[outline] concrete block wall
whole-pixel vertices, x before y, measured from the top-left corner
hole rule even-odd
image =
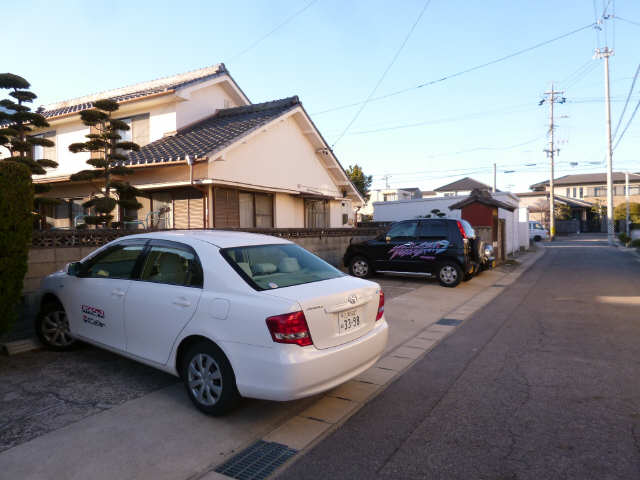
[[[42,278],[65,267],[66,264],[74,261],[78,261],[88,255],[97,248],[93,247],[75,247],[53,248],[33,248],[29,251],[28,264],[28,269],[24,280],[23,293],[29,293],[37,290]]]

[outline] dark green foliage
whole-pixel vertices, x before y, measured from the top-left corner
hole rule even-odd
[[[25,166],[19,163],[10,161],[2,161],[0,165],[0,227],[0,291],[0,333],[6,332],[15,318],[16,307],[19,302],[27,267],[28,250],[31,242],[32,227],[33,189],[30,170]]]
[[[7,110],[3,115],[3,119],[9,124],[0,130],[0,144],[8,149],[11,154],[9,160],[25,165],[34,174],[46,174],[45,168],[53,168],[57,166],[57,162],[42,159],[34,160],[31,154],[33,147],[37,145],[49,147],[54,146],[54,142],[48,139],[33,137],[28,134],[36,128],[45,128],[50,126],[43,115],[32,111],[25,103],[32,103],[37,96],[32,92],[26,90],[31,85],[25,79],[15,74],[7,73],[0,75],[0,89],[10,89],[9,95],[18,101],[7,99],[0,100],[0,106]]]
[[[5,89],[24,90],[30,88],[30,83],[24,78],[14,74],[10,73],[6,73],[4,74],[0,74],[0,89]]]
[[[640,203],[630,202],[629,205],[630,218],[630,222],[635,223],[640,222]],[[626,220],[626,202],[620,204],[614,208],[614,220]]]
[[[629,243],[631,239],[625,232],[622,232],[618,234],[618,236],[619,240],[625,245]]]
[[[349,178],[353,184],[363,197],[367,201],[369,197],[369,193],[372,182],[372,177],[370,174],[369,176],[365,175],[361,167],[357,164],[350,166],[346,169],[346,173]]]
[[[632,240],[630,244],[631,246],[636,248],[640,248],[640,239],[634,239],[636,240]]]
[[[113,176],[119,176],[132,174],[134,169],[124,166],[123,162],[127,160],[127,151],[139,151],[139,146],[132,142],[122,141],[119,132],[130,128],[127,123],[120,120],[111,118],[113,112],[117,111],[119,107],[116,101],[108,99],[94,101],[94,108],[80,112],[83,124],[92,127],[90,134],[86,135],[87,141],[82,143],[74,143],[69,146],[69,150],[74,153],[91,152],[93,156],[86,163],[93,168],[78,172],[70,176],[71,181],[84,181],[101,180],[105,183],[103,196],[93,198],[83,204],[84,207],[93,208],[97,214],[85,217],[86,224],[110,226],[113,218],[112,211],[118,205],[123,208],[132,209],[138,209],[143,206],[136,200],[136,196],[143,196],[141,192],[129,184],[114,180]],[[112,198],[112,191],[116,192],[116,198]]]

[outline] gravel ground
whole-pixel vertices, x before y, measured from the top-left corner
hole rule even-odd
[[[37,351],[9,357],[0,356],[0,452],[30,440],[41,435],[176,382],[177,378],[120,356],[87,345],[83,345],[70,352]]]

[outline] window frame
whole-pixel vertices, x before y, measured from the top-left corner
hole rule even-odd
[[[111,245],[104,249],[98,251],[93,255],[81,262],[79,272],[77,276],[80,278],[94,278],[116,280],[136,280],[139,276],[143,262],[141,261],[146,258],[147,246],[149,239],[126,239]],[[88,269],[100,259],[117,249],[126,247],[128,246],[140,246],[142,249],[137,258],[129,278],[115,277],[104,277],[92,276],[88,274]]]
[[[141,260],[137,270],[134,270],[136,277],[131,279],[140,282],[152,284],[175,286],[176,287],[183,287],[204,289],[204,270],[202,266],[202,263],[195,249],[191,246],[184,243],[161,239],[149,239],[145,245],[144,250],[141,255]],[[141,278],[142,270],[153,247],[163,247],[172,248],[190,253],[194,256],[194,261],[198,270],[196,273],[199,277],[200,281],[199,284],[183,285],[161,282],[157,282],[149,280],[145,280]]]
[[[420,221],[416,220],[406,220],[397,222],[392,225],[390,229],[386,233],[384,237],[390,241],[394,241],[394,238],[405,238],[409,240],[412,239],[417,239],[418,237],[417,235]],[[416,225],[412,236],[406,236],[391,237],[390,235],[391,231],[398,225],[408,224],[413,223]],[[405,241],[404,239],[400,241]]]

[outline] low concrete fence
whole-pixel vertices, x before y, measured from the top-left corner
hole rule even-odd
[[[146,233],[141,230],[136,232],[117,230],[71,230],[67,231],[52,231],[34,232],[32,247],[29,252],[28,269],[24,282],[23,293],[28,294],[38,289],[41,279],[47,275],[63,268],[67,263],[80,260],[101,246],[119,237],[136,233]],[[342,228],[338,229],[228,229],[276,236],[289,239],[322,258],[329,263],[337,267],[341,267],[343,256],[350,242],[364,241],[376,236],[383,231],[378,228]]]

